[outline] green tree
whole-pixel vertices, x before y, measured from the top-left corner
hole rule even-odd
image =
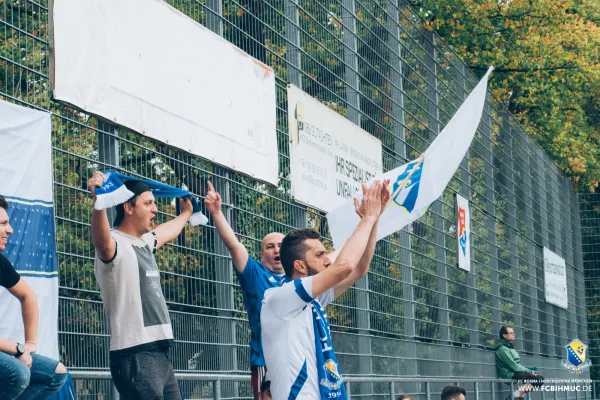
[[[491,91],[525,127],[528,133],[548,152],[562,170],[580,187],[596,188],[600,180],[600,158],[598,152],[600,137],[600,3],[594,0],[501,0],[409,0],[409,4],[417,10],[423,19],[425,29],[435,30],[467,64],[472,69],[482,73],[492,64],[496,68],[490,82]]]

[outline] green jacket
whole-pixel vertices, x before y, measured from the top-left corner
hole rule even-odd
[[[511,379],[515,372],[530,372],[532,371],[521,365],[519,354],[514,349],[512,343],[508,342],[501,338],[495,346],[495,358],[498,377],[501,379]]]

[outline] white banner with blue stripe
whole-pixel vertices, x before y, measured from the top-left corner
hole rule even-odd
[[[51,152],[51,117],[49,113],[37,111],[0,100],[0,192],[9,202],[8,213],[14,232],[9,238],[8,244],[4,253],[22,277],[31,285],[37,296],[39,306],[38,353],[58,360],[58,270],[57,263],[52,189],[53,175]],[[0,286],[0,337],[7,338],[24,343],[24,331],[20,302],[5,289]]]

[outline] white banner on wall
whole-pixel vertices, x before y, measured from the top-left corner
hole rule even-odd
[[[366,183],[370,178],[382,173],[382,148],[381,141],[375,138],[356,125],[293,85],[288,85],[288,115],[290,139],[291,173],[292,194],[297,201],[328,212],[360,191],[362,183]]]
[[[469,271],[471,270],[471,256],[470,252],[471,244],[471,227],[469,201],[456,193],[457,211],[457,227],[458,249],[458,266],[462,269]]]
[[[553,304],[564,309],[568,309],[567,279],[565,259],[545,247],[543,248],[544,270],[545,298],[546,302]]]
[[[51,14],[52,74],[54,98],[155,139],[269,183],[278,184],[278,152],[277,148],[275,78],[273,70],[211,31],[160,0],[53,0]]]
[[[0,194],[7,198],[9,205],[8,213],[14,233],[8,237],[8,244],[2,253],[11,263],[20,275],[33,289],[37,297],[39,310],[38,333],[38,354],[58,359],[58,269],[56,248],[52,185],[53,172],[51,140],[51,114],[37,111],[0,100]],[[25,335],[20,301],[5,289],[0,286],[0,337],[24,343]]]

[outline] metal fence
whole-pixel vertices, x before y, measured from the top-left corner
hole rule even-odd
[[[60,276],[60,348],[62,361],[73,370],[105,370],[108,366],[109,333],[93,271],[93,252],[89,231],[92,203],[85,184],[95,169],[115,169],[178,186],[183,184],[202,199],[209,178],[223,196],[227,217],[252,256],[257,257],[261,238],[271,231],[285,232],[294,227],[310,226],[329,236],[323,213],[294,202],[290,195],[286,84],[295,84],[382,141],[384,170],[389,170],[419,155],[449,120],[478,79],[438,36],[424,28],[421,20],[402,1],[348,0],[167,0],[171,5],[275,69],[277,89],[277,129],[281,182],[277,189],[117,126],[48,99],[48,0],[0,0],[0,98],[53,113],[54,190]],[[548,376],[567,376],[558,364],[566,355],[564,347],[575,336],[587,342],[579,201],[571,183],[496,100],[490,97],[470,151],[445,192],[425,216],[402,231],[379,242],[369,275],[327,309],[344,374],[379,376],[496,377],[493,354],[490,350],[502,322],[516,326],[516,347],[526,365],[535,365]],[[175,370],[211,373],[246,373],[249,369],[249,332],[238,283],[233,274],[231,259],[212,226],[186,228],[184,233],[157,256],[177,343],[172,354]],[[544,302],[542,246],[546,246],[567,260],[569,310]],[[454,193],[470,198],[472,213],[472,273],[457,268]],[[177,212],[170,201],[159,202],[159,220],[166,220]],[[356,384],[354,396],[372,392],[373,384]]]
[[[582,193],[580,197],[581,201],[581,215],[582,239],[585,279],[587,314],[588,321],[589,345],[588,354],[593,365],[591,369],[591,376],[594,380],[600,378],[600,267],[600,193]]]
[[[362,377],[344,376],[347,393],[352,397],[359,397],[353,395],[353,388],[357,385],[368,383],[373,386],[372,392],[360,397],[387,400],[395,400],[399,394],[408,394],[416,400],[429,400],[438,399],[444,387],[449,386],[462,386],[467,393],[467,398],[477,400],[483,399],[502,400],[510,393],[514,393],[518,388],[514,381],[497,379],[467,379],[455,380],[427,378]],[[217,374],[213,375],[186,373],[177,373],[176,377],[180,385],[185,398],[189,400],[201,400],[205,399],[224,400],[232,398],[224,394],[223,388],[227,386],[233,387],[248,386],[250,381],[250,376],[230,375]],[[598,382],[589,381],[584,383],[555,383],[546,385],[537,392],[528,392],[528,398],[534,400],[557,399],[597,399],[597,392]],[[100,389],[101,397],[106,400],[119,400],[119,395],[110,382],[110,373],[106,371],[77,371],[73,373],[74,384],[81,392],[90,387],[94,390]]]

